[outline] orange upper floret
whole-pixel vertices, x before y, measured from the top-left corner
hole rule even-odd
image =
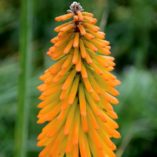
[[[98,21],[97,20],[96,18],[93,18],[93,14],[86,12],[77,11],[76,13],[71,12],[57,17],[56,16],[55,21],[57,21],[57,22],[69,20],[71,18],[73,18],[74,21],[82,21],[87,22],[93,24],[94,24]]]

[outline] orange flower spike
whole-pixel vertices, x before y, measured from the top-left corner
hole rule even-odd
[[[78,21],[79,19],[80,18],[76,15],[74,15],[73,20],[74,18],[74,22]]]
[[[88,79],[89,78],[84,78],[83,81],[86,88],[88,92],[93,92],[93,89]]]
[[[61,40],[65,38],[66,37],[68,36],[66,35],[73,33],[73,32],[74,31],[70,30],[66,32],[59,32],[57,38],[58,36],[59,41],[61,38]]]
[[[88,64],[90,64],[94,61],[92,59],[88,53],[86,53],[86,57],[85,60],[86,60]]]
[[[78,57],[78,61],[76,65],[76,71],[79,72],[81,71],[81,66],[82,64],[80,54]]]
[[[78,48],[79,44],[79,33],[75,33],[74,41],[73,42],[73,46],[74,48]]]
[[[65,48],[63,52],[65,54],[69,53],[69,52],[72,47],[73,43],[73,39],[70,39],[70,40]]]
[[[64,134],[67,135],[69,134],[71,128],[72,122],[74,118],[75,110],[77,103],[76,105],[77,101],[78,100],[76,100],[72,107],[71,108],[71,109],[68,115],[65,125],[64,130]]]
[[[81,156],[86,157],[91,157],[89,146],[88,141],[87,143],[87,138],[83,131],[80,131],[79,145],[80,151]]]
[[[80,114],[84,116],[86,116],[86,103],[84,89],[82,83],[81,85],[80,83],[79,88],[79,95],[80,109]]]
[[[79,153],[78,155],[78,146],[74,146],[72,154],[72,157],[78,157]]]
[[[100,30],[100,28],[99,27],[89,23],[85,22],[83,24],[86,28],[91,30],[92,31],[96,32]]]
[[[99,49],[97,47],[93,45],[90,41],[84,40],[85,46],[90,49],[94,51],[97,51]]]
[[[81,70],[82,78],[87,78],[88,76],[87,71],[83,63],[81,66],[82,67]]]
[[[89,119],[93,125],[95,129],[99,129],[99,126],[97,122],[96,118],[93,114],[90,108],[87,106],[88,111],[87,109],[87,111],[89,115]]]
[[[79,138],[79,134],[80,122],[80,115],[77,113],[76,112],[75,121],[73,133],[73,143],[74,145],[78,145]]]
[[[79,11],[77,12],[78,16],[78,19],[81,21],[83,21],[83,16],[81,11]]]
[[[71,30],[73,27],[74,29],[74,24],[70,24],[60,29],[60,31],[65,32]]]
[[[59,46],[65,45],[68,39],[72,37],[70,36],[73,34],[70,33],[65,36],[67,37],[65,37],[61,40],[60,38],[60,40],[56,42],[54,46],[57,47],[61,47]]]
[[[71,72],[68,77],[64,83],[62,87],[62,90],[66,90],[71,84],[73,80],[76,73],[76,71],[74,70],[72,71]]]
[[[100,39],[104,39],[105,37],[105,33],[101,32],[91,32],[89,29],[89,32],[97,38]]]
[[[86,16],[93,17],[94,15],[92,13],[86,12],[81,13]]]
[[[55,37],[51,39],[50,42],[54,44],[55,43],[58,41],[58,37]]]
[[[88,33],[87,33],[83,36],[87,39],[90,40],[94,38],[95,38],[92,34]]]
[[[94,18],[88,16],[84,16],[84,21],[87,22],[92,23],[90,24],[94,24],[98,21],[96,20],[98,19]]]
[[[56,27],[54,30],[54,31],[59,32],[60,32],[60,30],[66,26],[70,25],[71,24],[72,24],[71,20],[70,22],[68,22]]]
[[[81,118],[82,124],[82,130],[86,133],[87,133],[89,129],[88,128],[87,116],[83,116],[82,114]]]
[[[74,50],[72,62],[73,64],[77,64],[78,62],[79,57],[78,53],[78,49],[76,47]]]
[[[53,45],[48,49],[48,55],[57,62],[48,68],[41,76],[40,79],[43,83],[38,88],[42,94],[38,97],[41,101],[38,106],[40,110],[38,116],[37,114],[39,124],[47,123],[38,137],[38,141],[37,145],[40,147],[44,147],[39,156],[40,157],[88,157],[115,157],[114,151],[116,147],[110,138],[121,138],[119,133],[116,129],[120,126],[114,121],[119,117],[114,110],[114,106],[119,103],[117,98],[114,97],[120,93],[114,88],[121,83],[111,72],[115,65],[113,57],[109,56],[111,48],[110,43],[104,39],[105,35],[96,24],[97,20],[92,13],[85,12],[80,4],[76,2],[73,2],[70,7],[67,14],[55,18],[56,21],[68,21],[53,29],[59,34],[50,41]]]
[[[83,25],[82,27],[81,23],[79,26],[78,24],[78,27],[80,31],[81,35],[85,35],[86,34],[86,30],[85,29]]]
[[[66,69],[68,66],[69,65],[71,64],[72,57],[71,53],[68,57],[67,55],[67,60],[65,60],[65,61],[62,65],[61,69]]]
[[[80,39],[80,46],[81,56],[82,58],[86,58],[87,54],[83,41],[83,40]]]
[[[71,13],[66,14],[61,16],[56,17],[55,20],[56,21],[64,21],[73,17],[73,14]]]
[[[79,82],[79,78],[80,80],[79,76],[76,76],[75,80],[74,81],[69,95],[69,99],[68,103],[71,104],[73,104],[75,97],[77,93]]]

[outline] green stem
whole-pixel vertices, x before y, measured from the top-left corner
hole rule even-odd
[[[21,12],[20,23],[20,45],[19,49],[20,65],[19,83],[18,102],[17,111],[17,115],[15,135],[15,157],[24,157],[26,156],[27,148],[27,144],[26,146],[27,141],[28,129],[28,124],[29,104],[30,94],[29,90],[30,84],[31,64],[31,43],[32,25],[31,27],[32,19],[32,0],[21,0],[21,9],[20,14]]]

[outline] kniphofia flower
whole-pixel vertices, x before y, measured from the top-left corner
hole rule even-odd
[[[119,94],[115,87],[121,83],[111,72],[114,68],[115,65],[113,57],[109,56],[111,47],[109,42],[105,40],[105,35],[96,24],[97,20],[93,16],[93,14],[84,11],[79,3],[73,2],[67,14],[55,18],[56,21],[63,21],[64,23],[54,29],[59,34],[50,41],[54,44],[48,51],[48,55],[57,62],[50,67],[49,67],[40,78],[43,82],[38,88],[42,93],[39,99],[43,101],[37,106],[41,109],[38,115],[38,124],[47,123],[38,137],[38,141],[37,145],[45,148],[40,152],[39,157],[62,157],[66,155],[66,157],[114,157],[116,148],[115,144],[111,140],[111,138],[119,138],[120,136],[119,132],[117,131],[118,125],[115,121],[118,115],[114,112],[113,105],[118,104],[118,100],[114,97]]]

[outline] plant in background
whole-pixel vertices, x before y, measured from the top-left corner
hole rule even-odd
[[[95,25],[97,21],[94,17],[92,13],[84,12],[80,4],[76,2],[73,2],[70,7],[67,14],[55,18],[56,21],[68,21],[54,29],[59,34],[50,41],[54,44],[49,50],[48,54],[53,60],[57,60],[55,64],[48,68],[40,78],[44,82],[38,88],[42,93],[39,99],[43,101],[37,106],[41,109],[38,115],[38,123],[41,124],[46,122],[47,124],[42,130],[41,134],[38,137],[38,146],[42,146],[45,148],[40,152],[39,157],[62,157],[65,155],[68,157],[114,157],[115,155],[114,151],[116,148],[115,144],[111,141],[111,138],[119,138],[120,134],[115,130],[118,128],[118,124],[113,119],[117,119],[117,115],[114,111],[112,105],[118,104],[118,100],[114,97],[119,94],[115,87],[121,83],[111,72],[114,68],[115,65],[113,57],[109,56],[111,47],[109,41],[104,40],[105,34],[100,31],[99,27]]]

